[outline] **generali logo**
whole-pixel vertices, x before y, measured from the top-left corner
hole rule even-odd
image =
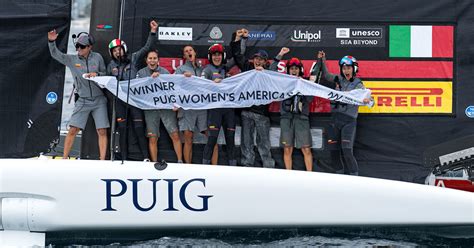
[[[223,38],[223,33],[219,27],[218,26],[214,26],[209,33],[209,38],[211,39],[208,39],[208,43],[222,43],[225,41],[221,38]]]
[[[313,33],[308,31],[294,30],[291,40],[294,42],[320,42],[321,40],[321,30],[316,31],[318,32]]]
[[[209,36],[210,38],[215,40],[220,39],[222,39],[223,34],[220,28],[216,26],[212,28],[209,34]]]
[[[159,27],[158,34],[158,39],[161,40],[168,40],[187,41],[192,41],[193,35],[193,29],[189,27]]]

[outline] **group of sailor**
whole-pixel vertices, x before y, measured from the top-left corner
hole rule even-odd
[[[107,130],[110,126],[106,102],[115,101],[115,131],[120,134],[118,139],[121,149],[120,154],[123,159],[128,159],[126,131],[133,132],[137,139],[144,161],[158,161],[158,141],[161,121],[171,139],[178,163],[192,163],[193,140],[196,130],[208,136],[202,157],[202,164],[217,164],[218,158],[217,140],[222,126],[226,144],[226,154],[229,165],[236,166],[238,162],[235,151],[236,109],[230,108],[221,108],[205,110],[166,109],[142,110],[113,97],[110,92],[105,92],[94,82],[86,78],[108,75],[117,77],[120,82],[139,77],[150,77],[155,78],[171,72],[159,65],[159,53],[157,49],[157,38],[158,22],[150,21],[150,31],[146,44],[136,52],[130,53],[125,42],[120,39],[113,39],[108,46],[111,60],[106,68],[102,55],[91,50],[95,40],[88,33],[81,33],[73,40],[78,54],[70,56],[59,51],[55,42],[58,36],[56,29],[48,32],[49,49],[52,57],[69,68],[74,76],[76,99],[73,112],[69,124],[69,130],[65,140],[63,158],[68,158],[75,138],[79,131],[85,128],[89,114],[92,114],[98,134],[99,159],[106,159],[108,139]],[[270,64],[269,55],[265,50],[260,50],[247,57],[247,41],[249,33],[247,29],[239,29],[233,34],[227,55],[223,44],[214,44],[209,47],[207,57],[209,64],[203,68],[198,61],[195,48],[191,44],[183,47],[182,54],[184,63],[173,72],[188,77],[194,76],[202,77],[217,83],[230,76],[229,71],[236,65],[241,71],[256,70],[277,70],[277,65],[291,49],[283,47]],[[286,169],[292,169],[292,159],[293,147],[301,149],[306,170],[313,171],[312,140],[310,129],[310,104],[314,97],[297,95],[280,102],[280,143],[283,148],[283,161]],[[358,167],[353,151],[359,106],[340,103],[331,103],[332,120],[328,141],[333,167],[341,173],[358,175]],[[241,122],[241,156],[239,164],[243,166],[254,166],[255,161],[254,140],[264,168],[275,168],[275,161],[271,155],[269,105],[256,105],[248,108],[239,109]],[[358,66],[357,60],[351,56],[345,56],[339,62],[340,72],[336,74],[329,73],[325,64],[326,58],[324,51],[318,51],[317,62],[311,73],[313,81],[317,76],[323,79],[316,81],[327,87],[341,91],[364,88],[362,81],[356,77]],[[296,77],[303,77],[303,62],[294,56],[286,61],[286,73]],[[145,60],[146,67],[140,68]],[[370,98],[363,101],[368,103]]]

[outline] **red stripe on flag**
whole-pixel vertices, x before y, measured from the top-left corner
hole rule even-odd
[[[392,79],[390,78],[401,79],[407,78],[411,79],[415,78],[420,79],[453,79],[453,61],[359,61],[359,69],[360,71],[357,76],[366,79],[375,78]],[[160,65],[173,73],[175,69],[182,64],[182,59],[178,58],[166,58],[162,57],[160,60]],[[338,64],[338,60],[328,60],[326,63],[329,71],[334,74],[339,74],[340,70]],[[303,60],[305,71],[305,76],[309,76],[309,71],[315,60]],[[208,63],[207,59],[198,59],[204,64]],[[231,74],[237,73],[237,71],[233,71]],[[286,61],[282,61],[283,64]]]
[[[436,79],[453,79],[453,61],[359,61],[359,72],[357,76],[365,79],[372,78],[392,78],[401,79],[405,78]],[[327,61],[328,69],[331,73],[339,73],[338,61]]]
[[[453,58],[454,40],[453,42],[454,36],[454,26],[432,26],[432,57],[445,58]]]

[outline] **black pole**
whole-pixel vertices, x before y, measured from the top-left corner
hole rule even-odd
[[[127,94],[126,104],[125,119],[127,120],[126,123],[125,134],[123,135],[128,135],[128,117],[129,103],[130,87],[131,75],[131,71],[129,71],[128,75]],[[131,46],[129,47],[133,48],[134,46],[135,30],[136,12],[136,3],[137,1],[135,0],[134,3],[134,7],[132,32],[132,36]],[[124,160],[124,158],[123,157],[122,160],[122,164]]]
[[[117,77],[116,75],[117,80],[117,84],[116,91],[114,96],[114,100],[112,106],[112,121],[111,130],[110,155],[111,161],[114,161],[115,157],[116,143],[116,107],[118,100],[119,83],[121,78],[122,73],[120,73],[120,69],[122,61],[122,56],[119,56],[119,63],[117,69]]]

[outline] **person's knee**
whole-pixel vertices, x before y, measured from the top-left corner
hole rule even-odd
[[[127,120],[124,118],[117,118],[116,121],[117,121],[117,125],[120,126],[122,125],[125,126]]]
[[[72,136],[76,136],[80,130],[80,128],[71,126],[68,132],[68,135]]]
[[[149,137],[149,143],[152,145],[156,145],[158,141],[158,138],[156,137]]]
[[[220,130],[216,128],[209,128],[207,132],[207,134],[209,138],[212,137],[216,137],[216,140],[219,135],[219,132]]]
[[[180,139],[178,132],[179,131],[174,131],[176,132],[172,132],[170,135],[171,139],[174,141],[179,141]]]
[[[121,130],[122,131],[126,129],[126,124],[123,122],[118,122],[117,125],[117,129]]]
[[[292,149],[293,151],[292,147],[284,147],[283,151],[284,149],[284,155],[291,155],[292,153]]]
[[[107,129],[103,128],[99,128],[98,130],[97,128],[97,132],[99,136],[107,136]]]
[[[226,132],[225,131],[225,135],[226,139],[231,139],[235,137],[235,129],[231,128],[228,128]]]
[[[305,147],[301,148],[301,150],[304,156],[312,155],[311,150],[311,148],[309,147]]]
[[[341,144],[342,150],[352,150],[353,148],[351,140],[341,140]]]
[[[192,143],[193,141],[193,132],[189,131],[184,131],[184,142],[187,143]]]
[[[340,145],[338,141],[336,140],[330,139],[329,138],[327,142],[329,150],[339,150],[339,145]]]

